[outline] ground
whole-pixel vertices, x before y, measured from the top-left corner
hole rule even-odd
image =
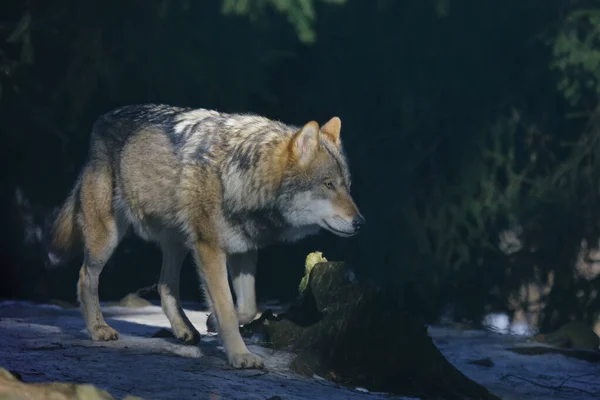
[[[203,336],[200,347],[184,345],[171,338],[155,338],[151,336],[161,328],[169,328],[169,323],[158,305],[136,308],[108,306],[103,307],[107,322],[120,332],[120,341],[95,343],[88,338],[79,310],[62,308],[52,305],[36,305],[25,302],[2,302],[0,306],[0,367],[19,372],[25,381],[66,381],[78,383],[88,382],[106,390],[119,399],[129,394],[148,399],[278,399],[337,399],[361,399],[404,398],[367,392],[359,388],[343,388],[317,377],[309,378],[296,375],[286,367],[293,357],[290,353],[265,349],[249,342],[249,349],[265,357],[267,370],[234,370],[228,367],[217,336],[206,333],[207,313],[198,309],[198,305],[186,304],[186,313]],[[523,336],[441,327],[429,327],[429,333],[448,360],[469,377],[504,399],[590,399],[600,395],[600,364],[555,354],[533,356],[516,354],[505,349],[526,344]]]

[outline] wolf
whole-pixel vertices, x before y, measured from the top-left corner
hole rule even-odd
[[[77,287],[78,298],[88,333],[94,341],[118,340],[118,333],[106,323],[100,309],[98,291],[99,277],[104,266],[126,232],[132,228],[136,235],[159,246],[162,253],[162,264],[158,287],[162,307],[177,338],[185,343],[197,344],[201,337],[183,311],[179,295],[180,268],[186,255],[191,251],[230,366],[237,368],[263,368],[263,358],[248,351],[238,327],[252,321],[257,313],[255,294],[255,275],[258,250],[275,242],[294,241],[323,229],[341,237],[356,235],[365,221],[350,193],[351,180],[347,161],[340,138],[341,120],[335,116],[322,126],[313,120],[302,126],[294,126],[253,114],[238,114],[160,104],[136,104],[115,109],[99,117],[93,125],[87,159],[73,188],[58,213],[51,232],[51,248],[63,252],[78,247],[84,251]],[[236,296],[235,306],[229,283],[229,276]]]

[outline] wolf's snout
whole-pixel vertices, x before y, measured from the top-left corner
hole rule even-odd
[[[354,217],[352,223],[353,228],[355,231],[359,231],[360,229],[366,222],[365,218],[361,215],[358,215]]]

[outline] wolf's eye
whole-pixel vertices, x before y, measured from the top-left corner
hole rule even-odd
[[[334,184],[331,182],[326,182],[324,183],[327,189],[333,190],[334,188]]]

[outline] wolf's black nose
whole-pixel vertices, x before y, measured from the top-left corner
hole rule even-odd
[[[358,231],[366,222],[365,218],[361,215],[359,214],[353,218],[352,224],[355,231]]]

